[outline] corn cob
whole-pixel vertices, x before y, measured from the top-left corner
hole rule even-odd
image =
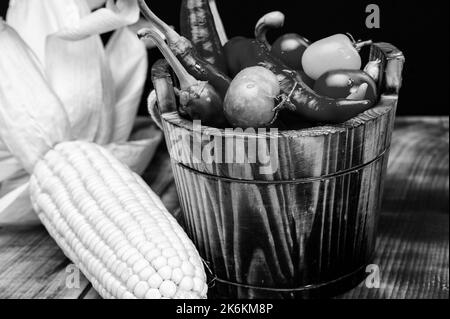
[[[60,143],[46,153],[36,165],[30,179],[30,194],[34,208],[46,228],[64,252],[79,268],[103,298],[205,298],[207,290],[205,274],[201,259],[193,244],[175,220],[164,207],[161,201],[139,177],[116,159],[105,149],[93,143],[76,141]]]

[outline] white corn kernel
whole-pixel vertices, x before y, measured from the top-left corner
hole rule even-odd
[[[161,298],[161,294],[159,290],[158,289],[150,288],[147,292],[145,296],[146,299],[159,299]]]
[[[194,276],[195,272],[195,268],[187,261],[184,261],[182,264],[181,269],[186,276]]]
[[[144,298],[147,292],[150,288],[147,282],[141,281],[137,283],[134,289],[134,294],[135,294],[137,298]]]
[[[180,289],[182,289],[186,291],[192,290],[194,286],[194,282],[193,282],[192,278],[188,277],[184,277],[179,284]]]
[[[146,260],[138,258],[140,259],[136,263],[135,262],[133,266],[133,270],[135,273],[139,273],[144,269],[150,267],[150,265]]]
[[[171,278],[172,274],[172,268],[170,266],[166,265],[158,270],[158,274],[165,280],[169,280]]]
[[[167,265],[167,259],[165,257],[161,256],[160,256],[152,260],[152,265],[157,269],[159,269]]]
[[[200,278],[194,277],[193,279],[194,287],[193,285],[193,290],[197,292],[201,292],[202,291],[204,282]]]
[[[175,284],[172,281],[166,280],[162,282],[162,283],[159,290],[160,290],[162,296],[165,297],[169,298],[175,295],[177,288]]]
[[[133,267],[136,262],[138,262],[141,258],[141,257],[139,253],[136,253],[132,255],[127,259],[127,264],[131,267]]]
[[[155,272],[148,280],[148,284],[149,282],[150,287],[155,288],[159,288],[161,284],[163,281],[160,275],[156,273]]]
[[[157,248],[155,248],[153,249],[146,254],[145,258],[149,261],[151,261],[156,258],[160,256],[161,256],[162,252]]]
[[[146,268],[142,270],[139,274],[139,277],[143,280],[148,281],[149,277],[155,273],[155,270],[151,267],[146,267]]]
[[[172,277],[171,277],[173,281],[177,284],[179,284],[184,277],[184,275],[181,269],[179,268],[174,268],[172,272]]]
[[[173,268],[181,267],[182,262],[181,261],[179,257],[178,256],[174,256],[168,259],[168,265],[172,267]]]
[[[208,289],[208,285],[205,283],[204,282],[203,287],[201,292],[201,296],[205,296],[206,297]]]
[[[128,280],[126,286],[127,284],[128,289],[131,291],[133,291],[136,285],[140,280],[138,276],[136,275],[132,275]]]
[[[123,296],[123,299],[136,299],[136,297],[131,293],[127,291],[126,291]]]
[[[169,247],[164,250],[163,251],[163,256],[167,258],[169,258],[177,255],[177,253],[174,249]]]

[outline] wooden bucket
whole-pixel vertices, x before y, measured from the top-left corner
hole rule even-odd
[[[317,127],[294,131],[282,131],[257,134],[250,132],[233,132],[205,127],[198,128],[192,122],[179,117],[176,112],[161,114],[167,145],[171,156],[173,172],[188,233],[211,271],[213,277],[209,298],[304,298],[331,296],[351,288],[362,280],[367,265],[371,263],[374,253],[378,217],[398,96],[404,59],[402,53],[389,44],[379,43],[372,46],[370,60],[381,59],[383,68],[380,85],[384,92],[378,105],[355,118],[339,125]],[[258,157],[254,152],[256,144]]]

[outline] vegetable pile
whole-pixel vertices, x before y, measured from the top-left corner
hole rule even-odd
[[[140,38],[151,38],[157,45],[178,79],[179,87],[175,88],[178,99],[178,111],[181,116],[193,120],[201,120],[202,124],[219,128],[230,127],[253,128],[274,127],[289,129],[308,126],[305,123],[320,124],[332,124],[345,122],[375,105],[379,97],[377,82],[380,65],[376,62],[369,62],[362,71],[360,49],[372,43],[371,41],[355,41],[351,35],[338,34],[313,42],[296,33],[289,33],[280,37],[271,45],[267,39],[267,33],[270,29],[283,27],[285,15],[278,11],[270,12],[257,21],[255,28],[255,38],[237,37],[227,40],[214,0],[183,0],[181,8],[181,36],[153,13],[143,0],[139,0],[141,11],[149,26],[139,31]],[[294,118],[298,123],[293,123],[285,118]],[[165,37],[167,45],[161,35]]]

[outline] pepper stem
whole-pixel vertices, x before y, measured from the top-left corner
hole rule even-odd
[[[197,84],[197,80],[191,75],[187,71],[173,53],[163,39],[156,30],[149,28],[144,28],[138,31],[138,38],[150,38],[156,45],[168,62],[177,76],[179,80],[181,89],[186,90],[192,86]]]
[[[209,0],[209,4],[211,12],[212,13],[216,28],[220,41],[222,46],[226,44],[228,42],[228,38],[221,18],[219,13],[218,10],[215,0]]]
[[[350,39],[352,41],[353,45],[358,52],[362,49],[362,47],[369,45],[370,45],[374,42],[372,40],[362,41],[360,40],[356,41],[354,37],[350,33],[346,33],[346,34]]]
[[[269,29],[280,28],[284,26],[285,17],[283,13],[279,11],[273,11],[266,14],[259,19],[255,27],[255,39],[264,44],[269,51],[271,49],[271,45],[269,43],[267,39],[267,33]]]
[[[165,35],[169,43],[175,43],[179,41],[181,36],[155,14],[153,13],[146,3],[145,0],[138,0],[139,7],[142,14],[148,22],[153,23],[155,26],[157,28]]]
[[[288,95],[284,94],[281,94],[275,98],[275,100],[280,103],[278,103],[273,110],[274,111],[278,111],[283,109],[287,109],[291,111],[295,111],[296,109],[295,105],[292,103],[291,99],[296,89],[299,84],[298,82],[295,82],[295,84]]]
[[[359,51],[365,46],[371,45],[373,42],[372,40],[368,40],[366,41],[359,41],[355,43],[354,44],[355,49],[358,51]]]

